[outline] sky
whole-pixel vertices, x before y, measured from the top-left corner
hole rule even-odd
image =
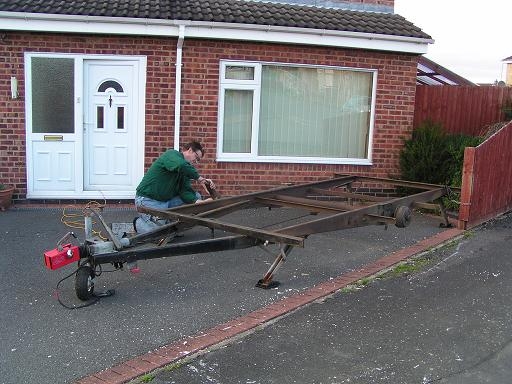
[[[395,0],[395,13],[401,15],[428,34],[436,41],[429,45],[426,57],[457,74],[475,83],[493,83],[497,80],[505,80],[504,66],[503,59],[507,58],[512,56],[512,0]]]

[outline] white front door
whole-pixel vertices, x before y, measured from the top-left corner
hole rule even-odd
[[[84,62],[84,89],[85,93],[84,118],[84,190],[111,191],[125,189],[134,185],[134,172],[136,166],[134,153],[136,149],[137,110],[134,106],[138,71],[136,62],[126,62],[94,60]]]

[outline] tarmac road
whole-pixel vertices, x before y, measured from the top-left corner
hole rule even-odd
[[[74,271],[74,264],[52,272],[43,266],[43,251],[56,247],[56,243],[70,228],[60,220],[81,222],[80,210],[13,208],[0,214],[0,306],[1,337],[0,350],[0,384],[70,383],[176,340],[238,317],[336,276],[340,275],[439,232],[439,219],[415,214],[411,225],[404,229],[371,226],[316,235],[307,238],[305,249],[294,249],[276,277],[283,284],[276,289],[262,290],[253,286],[267,270],[274,257],[258,248],[151,260],[139,262],[143,272],[134,277],[125,271],[109,273],[107,265],[102,275],[96,279],[96,292],[115,288],[116,294],[86,308],[69,310],[58,304],[55,287],[58,281]],[[293,210],[249,211],[234,214],[233,222],[258,226],[262,216],[271,215],[280,222],[297,216]],[[131,222],[134,212],[130,209],[106,209],[104,215],[107,222]],[[71,306],[82,304],[74,295],[73,278],[64,281],[59,290],[61,300]],[[202,234],[194,229],[185,235],[190,240]],[[270,344],[262,342],[263,351]],[[75,229],[80,238],[82,229]],[[78,217],[64,217],[73,214]]]
[[[512,379],[512,260],[510,246],[512,238],[512,213],[471,231],[461,241],[429,253],[430,263],[413,273],[398,277],[378,279],[363,289],[336,293],[326,300],[302,308],[272,324],[230,344],[198,357],[184,365],[159,372],[150,383],[155,384],[243,383],[247,384],[296,383],[321,384],[355,383],[422,384],[436,383],[449,384],[510,384]]]

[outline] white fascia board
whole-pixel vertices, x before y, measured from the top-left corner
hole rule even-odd
[[[57,15],[26,13],[0,12],[0,30],[9,30],[37,32],[76,33],[117,35],[139,35],[173,37],[179,35],[179,26],[172,21],[164,20],[142,19],[111,17],[83,16]]]
[[[215,23],[215,27],[201,23],[191,22],[187,25],[186,32],[187,38],[205,38],[227,40],[236,40],[279,43],[350,48],[422,54],[426,54],[428,45],[434,41],[429,39],[410,38],[399,36],[373,34],[301,28],[247,25]]]
[[[427,46],[434,40],[398,36],[314,29],[210,22],[196,22],[176,20],[167,20],[109,17],[56,15],[28,13],[0,12],[0,30],[32,31],[66,33],[83,33],[117,35],[138,35],[172,37],[179,37],[179,25],[185,25],[185,38],[250,41],[335,47],[352,48],[420,54],[427,54]]]

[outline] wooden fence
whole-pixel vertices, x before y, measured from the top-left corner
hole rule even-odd
[[[512,157],[512,121],[477,147],[465,147],[464,160],[461,195],[461,203],[459,211],[459,228],[468,229],[506,212],[512,210],[512,167],[510,166]]]
[[[502,108],[505,103],[512,101],[512,87],[480,86],[437,86],[417,85],[416,92],[414,122],[414,128],[418,127],[423,121],[430,120],[437,123],[441,123],[447,133],[462,133],[474,136],[482,135],[489,126],[504,120]]]

